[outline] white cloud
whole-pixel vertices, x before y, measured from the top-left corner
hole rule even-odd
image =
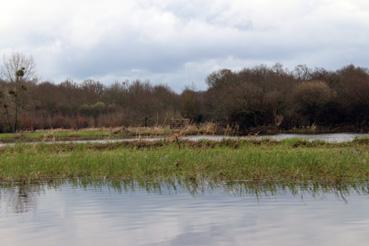
[[[204,88],[204,79],[208,73],[224,65],[230,68],[237,68],[253,64],[281,62],[293,67],[299,63],[332,68],[336,68],[348,63],[353,63],[363,66],[369,66],[368,52],[369,2],[361,0],[285,0],[281,1],[263,0],[186,0],[127,0],[123,1],[115,0],[56,0],[52,1],[44,0],[14,0],[3,3],[0,18],[0,55],[15,50],[34,55],[40,75],[43,79],[60,80],[66,78],[84,79],[92,77],[117,79],[132,78],[136,76],[149,76],[153,80],[166,83],[178,89],[195,82]]]

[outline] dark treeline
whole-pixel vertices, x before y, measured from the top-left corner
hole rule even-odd
[[[130,83],[126,82],[116,83],[110,86],[104,86],[101,82],[89,80],[79,84],[69,81],[67,81],[57,84],[46,82],[37,83],[33,81],[25,83],[27,89],[22,96],[22,111],[19,117],[19,125],[21,129],[26,129],[69,128],[104,127],[129,126],[146,126],[159,125],[168,123],[171,118],[180,116],[179,107],[179,96],[164,85],[153,86],[146,82],[137,81]],[[7,108],[2,107],[1,127],[2,131],[8,131],[12,130],[12,122],[7,122],[7,114],[14,114],[5,112]],[[3,92],[12,87],[11,83],[2,81],[1,86]],[[10,115],[10,119],[15,118]]]
[[[239,72],[233,72],[229,70],[222,70],[211,74],[208,78],[209,89],[197,97],[203,107],[202,111],[205,119],[239,126],[241,130],[259,126],[271,126],[286,129],[316,126],[331,128],[349,126],[356,131],[367,128],[369,121],[369,73],[367,69],[350,65],[336,71],[328,71],[322,68],[312,69],[305,66],[299,66],[290,72],[279,65],[270,68],[263,66],[243,69]]]
[[[176,93],[166,86],[160,85],[152,85],[148,82],[118,82],[111,85],[104,85],[98,81],[88,80],[81,83],[66,81],[58,84],[27,79],[21,73],[13,78],[4,76],[0,83],[1,116],[0,121],[0,132],[6,132],[21,130],[33,130],[37,129],[134,126],[168,125],[172,119],[188,118],[194,123],[211,122],[239,129],[241,133],[257,127],[272,127],[280,129],[287,129],[317,126],[331,129],[339,127],[351,127],[350,129],[358,131],[369,127],[369,70],[351,65],[336,71],[330,71],[323,69],[312,69],[301,65],[290,71],[278,64],[272,67],[262,66],[244,69],[240,71],[222,70],[210,74],[207,79],[208,88],[205,92],[186,89],[181,93]]]

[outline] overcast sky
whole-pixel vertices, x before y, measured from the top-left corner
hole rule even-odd
[[[221,68],[237,69],[258,64],[272,64],[279,62],[291,68],[299,64],[335,69],[346,64],[352,63],[369,68],[369,1],[363,0],[172,0],[6,0],[1,2],[0,25],[0,53],[1,57],[16,50],[33,56],[37,64],[38,73],[42,79],[58,82],[66,78],[78,81],[91,78],[98,79],[106,83],[123,79],[149,79],[154,83],[164,83],[179,91],[187,85],[193,85],[198,89],[204,89],[206,74]]]

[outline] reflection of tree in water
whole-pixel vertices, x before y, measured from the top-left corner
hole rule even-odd
[[[86,189],[91,190],[91,188],[102,190],[107,189],[107,193],[111,188],[116,192],[126,192],[145,191],[148,193],[173,194],[184,192],[188,192],[194,196],[199,196],[208,193],[223,191],[234,196],[253,196],[258,199],[264,196],[276,196],[283,193],[288,193],[294,196],[299,196],[303,199],[304,195],[308,194],[317,197],[326,193],[334,193],[345,202],[347,202],[347,197],[352,193],[369,194],[369,182],[363,182],[348,184],[314,184],[312,183],[298,184],[275,182],[226,181],[210,181],[205,179],[191,178],[182,179],[174,178],[173,179],[161,180],[95,180],[83,179],[64,181],[61,180],[51,181],[47,183],[27,184],[10,185],[6,186],[0,184],[0,204],[5,204],[9,208],[13,209],[15,213],[25,213],[36,208],[38,197],[46,190],[59,187],[63,185],[71,185],[78,189]]]
[[[37,199],[40,194],[44,189],[44,186],[39,184],[19,184],[15,186],[7,186],[0,188],[0,201],[4,202],[7,207],[12,209],[16,213],[25,213],[33,209],[37,206]]]
[[[156,180],[106,180],[102,181],[80,180],[72,183],[79,188],[89,188],[94,187],[98,189],[103,188],[111,188],[117,192],[126,192],[145,191],[149,193],[172,194],[187,192],[194,196],[200,196],[207,193],[217,192],[222,191],[229,194],[240,197],[247,196],[253,196],[258,199],[264,196],[276,196],[287,193],[302,199],[307,195],[314,197],[318,197],[328,193],[332,193],[342,200],[347,202],[347,197],[352,193],[365,194],[369,194],[369,182],[345,183],[326,183],[322,182],[318,183],[307,182],[303,183],[291,183],[271,181],[231,181],[211,180],[204,178],[192,177],[194,178],[169,178],[164,180],[160,179]]]

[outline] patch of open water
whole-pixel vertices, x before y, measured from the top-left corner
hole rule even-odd
[[[276,187],[271,190],[244,189],[240,186],[227,189],[221,186],[206,187],[198,193],[183,186],[172,188],[165,186],[155,189],[146,189],[138,186],[126,187],[113,186],[106,184],[80,186],[67,181],[58,185],[8,185],[0,188],[0,237],[2,246],[35,245],[162,245],[283,245],[369,245],[369,198],[366,185],[359,191],[350,187],[342,191],[331,189],[326,190],[299,188],[289,189]]]

